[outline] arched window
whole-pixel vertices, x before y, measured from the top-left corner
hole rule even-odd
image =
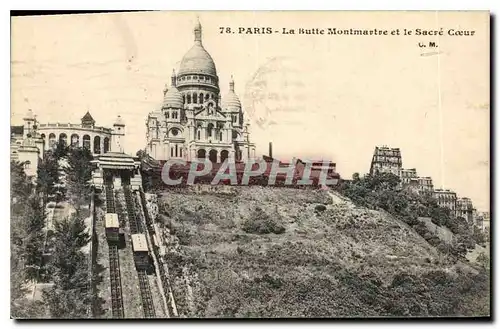
[[[202,159],[200,158],[205,158],[206,156],[206,151],[203,149],[199,149],[197,152],[197,158]]]
[[[205,100],[209,100],[210,96],[208,93],[205,95]]]
[[[96,154],[100,154],[101,152],[101,140],[100,136],[95,136],[94,139],[94,153]]]
[[[227,150],[223,150],[223,152],[222,150],[220,154],[221,160],[220,158],[222,164],[223,161],[224,162],[227,158],[228,160],[229,154],[229,152]]]
[[[203,104],[204,96],[203,98],[203,93],[200,93],[199,99],[201,104],[202,102]]]
[[[46,136],[45,134],[41,134],[41,136],[40,136],[42,140],[43,144],[43,148],[45,152],[46,144]]]
[[[197,133],[197,139],[200,140],[201,138],[201,130],[202,129],[198,128]]]
[[[178,146],[179,145],[175,144],[175,157],[178,157]]]
[[[106,153],[110,151],[110,142],[108,137],[105,137],[104,140],[104,146],[103,144],[104,148],[103,153]]]
[[[223,134],[222,130],[219,134],[220,138],[219,138],[221,142],[223,139]]]
[[[56,141],[56,135],[54,133],[50,133],[49,136],[49,148],[54,148],[57,142]]]
[[[209,160],[213,163],[217,163],[217,150],[212,149],[211,151],[210,149],[209,156]]]
[[[183,103],[185,103],[186,102],[185,95],[181,96],[183,97]]]
[[[65,133],[61,133],[59,136],[59,141],[62,145],[66,146],[67,144],[67,135]]]
[[[170,113],[167,111],[165,114],[166,118],[169,119],[170,117]]]
[[[91,139],[89,135],[84,135],[83,138],[83,148],[90,150],[91,148]]]
[[[71,145],[72,147],[76,147],[79,146],[79,135],[75,134],[72,134],[71,137]]]
[[[207,129],[207,131],[208,137],[212,137],[212,132],[214,128],[213,124],[212,123],[208,124]]]
[[[187,104],[191,104],[191,96],[189,93],[187,96]]]
[[[193,103],[196,104],[197,102],[197,95],[195,92],[193,95]]]
[[[175,148],[171,147],[171,157],[175,156],[174,155],[174,149]]]

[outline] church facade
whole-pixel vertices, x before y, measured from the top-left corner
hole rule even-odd
[[[147,142],[146,153],[156,160],[181,159],[188,161],[201,158],[206,158],[213,162],[221,163],[227,159],[234,161],[241,161],[255,157],[255,145],[249,141],[249,124],[244,115],[241,103],[234,90],[234,82],[232,78],[229,87],[229,91],[224,97],[220,97],[219,79],[214,61],[202,44],[202,27],[198,21],[194,29],[194,45],[184,56],[181,62],[179,71],[172,73],[170,87],[164,89],[164,97],[162,106],[149,114],[146,121],[147,131]]]

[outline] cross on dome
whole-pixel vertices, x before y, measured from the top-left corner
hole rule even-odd
[[[197,16],[197,22],[194,28],[195,42],[199,42],[201,45],[202,39],[202,28],[201,24],[199,20],[199,16]]]
[[[234,91],[234,80],[233,75],[231,75],[230,84],[229,82],[230,90],[231,91],[235,92]]]

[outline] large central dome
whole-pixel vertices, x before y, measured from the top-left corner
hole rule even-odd
[[[191,49],[185,54],[181,62],[179,70],[178,75],[195,74],[205,74],[215,76],[217,76],[216,67],[214,62],[212,58],[208,52],[204,48],[202,44],[201,33],[201,24],[198,22],[194,29],[195,39],[195,43]]]

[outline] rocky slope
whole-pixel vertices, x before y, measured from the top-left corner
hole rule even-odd
[[[160,198],[158,220],[164,223],[167,241],[171,241],[168,254],[175,296],[180,313],[184,316],[215,317],[280,317],[327,316],[332,317],[467,315],[489,315],[487,280],[483,272],[466,264],[453,262],[439,252],[408,226],[385,213],[358,207],[330,191],[253,187],[199,187],[195,189],[165,192]]]

